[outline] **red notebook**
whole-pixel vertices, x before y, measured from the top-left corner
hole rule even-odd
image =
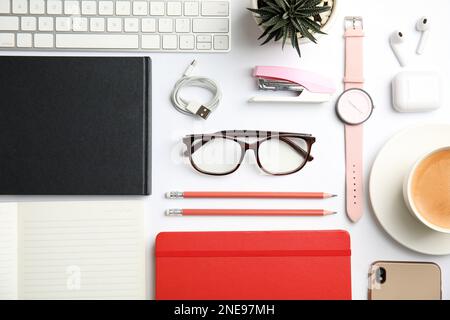
[[[337,299],[351,299],[351,264],[350,237],[346,231],[270,231],[268,232],[165,232],[158,234],[156,241],[156,300],[264,300]]]

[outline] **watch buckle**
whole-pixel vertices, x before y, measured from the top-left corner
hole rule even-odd
[[[353,27],[353,29],[356,29],[357,26],[360,25],[362,30],[363,29],[364,29],[363,21],[363,17],[361,16],[348,16],[344,18],[345,29],[348,29],[349,27]]]

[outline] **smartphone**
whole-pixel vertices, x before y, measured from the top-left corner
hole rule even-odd
[[[435,263],[419,262],[383,261],[377,261],[372,264],[369,273],[369,285],[368,296],[369,300],[442,300],[441,285],[441,271],[439,266]]]

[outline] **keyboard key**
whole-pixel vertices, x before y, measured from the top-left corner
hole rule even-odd
[[[153,1],[151,2],[150,3],[150,15],[155,16],[163,16],[165,13],[165,7],[164,2],[157,2]]]
[[[80,9],[80,5],[79,1],[70,1],[66,0],[65,2],[64,0],[64,13],[67,15],[80,15],[81,11]]]
[[[90,30],[94,32],[104,32],[105,30],[105,19],[103,18],[91,18],[90,21]]]
[[[193,50],[195,47],[195,37],[192,35],[180,35],[180,49],[185,50]]]
[[[97,2],[95,1],[82,1],[81,5],[82,9],[82,14],[85,15],[96,15],[97,13]]]
[[[134,1],[133,4],[133,15],[142,16],[148,15],[148,3],[145,1]]]
[[[26,33],[21,33],[17,34],[17,47],[22,48],[31,48],[32,46],[32,34]]]
[[[144,49],[150,49],[154,50],[156,49],[160,49],[161,45],[160,35],[142,35],[141,41],[143,50]]]
[[[37,27],[37,18],[35,17],[22,17],[21,20],[21,29],[25,31],[35,31]]]
[[[28,5],[27,0],[12,0],[12,12],[16,14],[24,14],[28,12]],[[4,1],[6,0],[2,0]]]
[[[39,48],[52,48],[54,45],[54,39],[53,34],[35,34],[34,37],[34,47]]]
[[[170,16],[181,16],[182,14],[182,6],[181,2],[174,2],[170,1],[172,2],[167,2],[167,15]]]
[[[73,17],[72,23],[73,29],[73,31],[78,32],[87,32],[88,30],[88,19],[83,17]]]
[[[15,35],[10,33],[0,33],[0,47],[14,47],[15,45]]]
[[[162,45],[163,49],[167,49],[172,50],[177,49],[177,35],[163,35],[162,38]]]
[[[229,37],[226,35],[215,35],[214,38],[214,49],[217,50],[228,50],[229,48]]]
[[[56,31],[64,32],[71,31],[72,25],[71,18],[69,17],[56,17],[55,26]]]
[[[0,16],[0,31],[10,31],[19,30],[19,18],[17,17],[10,17]]]
[[[56,34],[56,48],[65,48],[88,49],[90,48],[95,49],[138,49],[139,40],[138,35],[125,35],[117,34],[113,35],[109,34]]]
[[[114,11],[114,5],[112,1],[99,1],[99,14],[102,15],[113,15]]]
[[[158,24],[158,28],[159,32],[164,33],[169,33],[173,32],[173,20],[171,19],[159,19]]]
[[[190,20],[188,19],[176,19],[176,28],[175,28],[177,33],[186,33],[190,32]]]
[[[200,50],[211,50],[212,46],[211,43],[207,42],[198,42],[197,45],[197,49]]]
[[[139,19],[135,18],[126,18],[124,22],[124,28],[125,32],[138,32],[139,30]]]
[[[116,1],[116,15],[130,15],[131,13],[131,2],[129,1]]]
[[[211,43],[212,41],[212,36],[210,35],[201,35],[197,36],[197,42],[207,42]]]
[[[30,0],[30,13],[33,14],[44,14],[45,12],[45,4],[44,0]]]
[[[203,2],[202,3],[202,8],[201,12],[202,16],[228,16],[229,14],[229,3],[225,1],[205,1]]]
[[[47,13],[50,14],[62,14],[62,1],[60,0],[48,0],[47,3]]]
[[[156,32],[156,20],[152,18],[146,18],[142,19],[142,32]]]
[[[122,19],[120,18],[108,18],[107,21],[107,31],[110,32],[121,32],[122,30]]]
[[[38,20],[38,27],[40,31],[53,31],[54,26],[53,25],[53,18],[51,17],[40,17]]]
[[[184,15],[187,16],[198,16],[199,14],[199,3],[197,2],[185,2],[184,5]]]
[[[196,33],[227,33],[229,30],[229,26],[228,19],[214,19],[204,18],[202,19],[193,19],[193,32]]]
[[[8,0],[6,1],[0,1],[0,14],[5,14],[6,12],[6,14],[10,13],[10,1]]]

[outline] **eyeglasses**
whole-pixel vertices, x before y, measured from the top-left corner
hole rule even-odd
[[[259,168],[264,172],[271,175],[287,175],[295,173],[301,170],[308,162],[313,160],[311,154],[311,148],[316,139],[311,135],[307,134],[261,131],[231,130],[233,131],[222,131],[211,134],[197,134],[189,135],[183,138],[183,143],[188,147],[183,155],[188,156],[193,167],[198,171],[205,174],[218,176],[231,174],[239,168],[248,149],[254,152]],[[251,139],[256,140],[250,144]]]

